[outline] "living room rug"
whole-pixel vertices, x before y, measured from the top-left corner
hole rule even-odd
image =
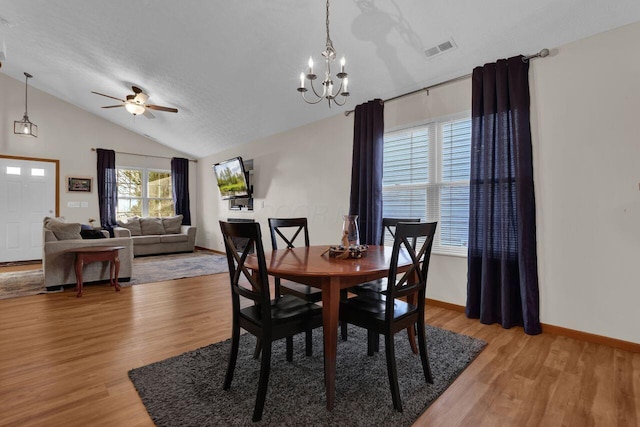
[[[207,251],[196,251],[191,253],[148,256],[134,258],[133,265],[133,276],[129,282],[120,282],[122,286],[155,282],[228,272],[226,256]],[[44,283],[43,269],[21,271],[0,273],[0,299],[47,293]]]
[[[396,334],[395,341],[398,373],[403,409],[402,413],[394,411],[388,380],[383,341],[380,352],[371,357],[367,356],[366,331],[350,325],[347,341],[338,340],[335,407],[331,412],[326,410],[322,341],[322,327],[313,331],[314,356],[304,356],[304,333],[294,337],[294,360],[286,363],[284,339],[274,343],[267,396],[262,420],[256,424],[251,421],[256,396],[260,363],[252,357],[256,338],[249,334],[242,335],[236,368],[230,390],[224,391],[222,387],[229,357],[230,339],[129,371],[129,375],[154,423],[158,426],[242,426],[246,425],[299,426],[376,426],[380,425],[409,426],[431,405],[476,357],[487,344],[482,340],[427,325],[427,345],[435,384],[425,383],[419,356],[412,353],[405,333]]]

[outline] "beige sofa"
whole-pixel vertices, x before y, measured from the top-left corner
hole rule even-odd
[[[103,233],[107,238],[95,239],[83,239],[80,235],[80,224],[66,223],[60,218],[53,219],[54,223],[51,218],[46,218],[43,228],[43,249],[42,260],[45,285],[49,290],[65,285],[77,284],[74,266],[75,254],[64,252],[68,249],[72,249],[96,246],[125,246],[119,253],[120,267],[118,277],[121,282],[129,281],[132,276],[133,256],[133,243],[131,238],[124,237],[116,238],[108,238],[109,234],[105,230]],[[83,266],[83,283],[110,280],[109,262],[93,262]]]
[[[125,222],[118,222],[118,227],[114,227],[114,235],[116,238],[123,237],[131,238],[133,242],[133,252],[135,256],[169,253],[190,252],[194,252],[197,227],[193,226],[181,225],[182,221],[182,215],[172,217],[165,218],[145,217],[138,217],[130,218]]]

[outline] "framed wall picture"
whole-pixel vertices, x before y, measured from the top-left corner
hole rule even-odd
[[[67,177],[67,192],[92,192],[92,178],[84,177]]]

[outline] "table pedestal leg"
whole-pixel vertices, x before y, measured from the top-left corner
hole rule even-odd
[[[334,405],[335,391],[336,363],[337,342],[340,301],[340,283],[339,279],[331,278],[322,287],[323,320],[324,352],[325,387],[326,391],[327,409],[332,410]]]

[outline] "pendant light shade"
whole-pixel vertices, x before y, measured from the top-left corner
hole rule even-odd
[[[28,79],[34,77],[25,71],[25,112],[22,120],[14,121],[14,134],[26,136],[38,137],[38,128],[35,124],[30,121],[28,116],[27,101],[27,97]]]

